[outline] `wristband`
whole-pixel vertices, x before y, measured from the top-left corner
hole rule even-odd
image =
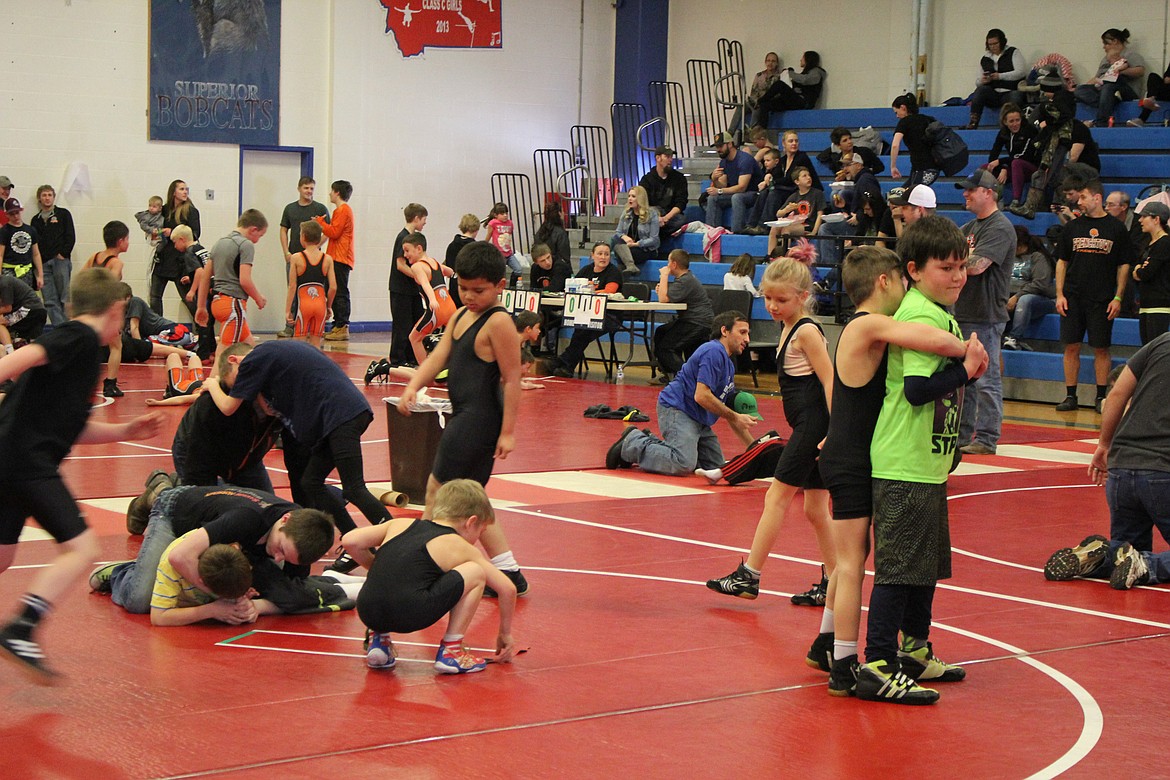
[[[1117,302],[1121,302],[1122,300],[1123,299],[1119,296],[1114,296],[1112,300]]]

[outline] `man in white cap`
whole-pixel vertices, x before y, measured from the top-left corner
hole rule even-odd
[[[916,222],[923,217],[934,213],[937,203],[935,193],[929,185],[920,184],[908,189],[897,187],[891,189],[887,197],[887,202],[890,207],[883,217],[878,232],[879,238],[899,238],[905,227]],[[878,245],[888,248],[893,248],[893,242],[880,241]]]
[[[994,454],[1000,437],[1003,403],[1000,352],[1003,333],[1008,317],[1006,304],[1010,293],[1010,280],[1015,256],[1016,236],[1012,223],[999,209],[1000,185],[994,176],[982,168],[954,186],[962,190],[967,210],[975,214],[975,219],[961,226],[971,248],[967,263],[968,279],[954,306],[954,315],[964,335],[977,334],[988,350],[989,368],[968,391],[960,420],[959,439],[961,450],[967,454],[977,455]]]

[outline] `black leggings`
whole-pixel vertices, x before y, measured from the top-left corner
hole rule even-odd
[[[883,660],[892,664],[896,661],[899,645],[898,632],[922,640],[928,639],[932,615],[932,608],[935,586],[891,585],[875,585],[871,594],[866,636],[865,661],[870,662]]]
[[[338,426],[313,445],[307,446],[299,442],[286,431],[284,438],[284,457],[294,501],[302,505],[322,510],[330,514],[340,532],[344,534],[356,527],[345,506],[345,500],[353,504],[373,525],[392,518],[389,511],[367,488],[365,483],[360,437],[374,418],[372,412],[364,411],[352,419]],[[341,481],[343,501],[326,487],[325,479],[336,468]]]
[[[1164,313],[1139,313],[1139,332],[1142,345],[1148,344],[1151,341],[1170,330],[1170,314]]]

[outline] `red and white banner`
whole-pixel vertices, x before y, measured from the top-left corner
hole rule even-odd
[[[380,4],[387,10],[386,32],[394,34],[399,49],[405,57],[419,55],[426,47],[455,48],[501,48],[501,0],[380,0]]]

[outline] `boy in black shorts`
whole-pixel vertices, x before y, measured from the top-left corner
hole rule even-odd
[[[433,666],[440,672],[454,675],[483,671],[486,661],[473,655],[462,643],[486,587],[490,585],[499,595],[499,627],[494,661],[507,664],[516,652],[510,629],[516,601],[516,589],[511,579],[490,563],[474,545],[484,531],[495,523],[494,512],[481,485],[472,480],[458,479],[445,483],[434,496],[433,521],[401,518],[380,526],[364,528],[347,533],[342,540],[347,552],[369,569],[369,576],[357,599],[358,614],[367,629],[367,666],[372,669],[392,669],[396,661],[389,633],[412,633],[431,626],[448,613],[448,625]]]
[[[120,337],[125,306],[115,276],[105,269],[85,269],[74,275],[71,286],[72,319],[32,344],[0,360],[0,382],[20,377],[0,408],[0,451],[21,456],[8,458],[0,475],[0,571],[6,570],[14,561],[18,539],[27,518],[32,517],[52,536],[62,550],[49,566],[41,570],[21,599],[18,615],[0,630],[0,657],[17,664],[41,683],[49,683],[57,675],[45,665],[43,652],[33,636],[38,624],[99,555],[97,538],[87,527],[82,513],[57,472],[60,463],[75,443],[101,443],[152,438],[158,431],[163,418],[156,412],[119,424],[88,421],[93,394],[100,372],[99,349]]]
[[[520,339],[509,312],[497,304],[506,281],[504,258],[492,244],[482,241],[470,243],[458,252],[456,270],[463,307],[454,315],[441,340],[411,380],[398,403],[398,412],[407,415],[419,389],[430,384],[439,372],[449,367],[448,389],[454,412],[444,429],[428,484],[424,518],[431,519],[435,494],[444,482],[465,477],[485,485],[490,477],[495,458],[504,459],[514,449],[514,430],[520,395]],[[527,591],[527,583],[497,523],[486,527],[480,540],[493,565],[511,578],[521,596]]]
[[[1134,250],[1125,225],[1103,210],[1103,189],[1099,179],[1090,179],[1081,189],[1069,191],[1077,197],[1082,214],[1065,226],[1058,245],[1055,274],[1056,310],[1061,316],[1060,339],[1065,348],[1063,361],[1066,398],[1055,407],[1059,411],[1074,411],[1078,408],[1077,389],[1082,339],[1087,332],[1089,346],[1093,349],[1096,392],[1095,409],[1100,414],[1111,365],[1110,347],[1113,321],[1119,314],[1129,271],[1134,259]]]

